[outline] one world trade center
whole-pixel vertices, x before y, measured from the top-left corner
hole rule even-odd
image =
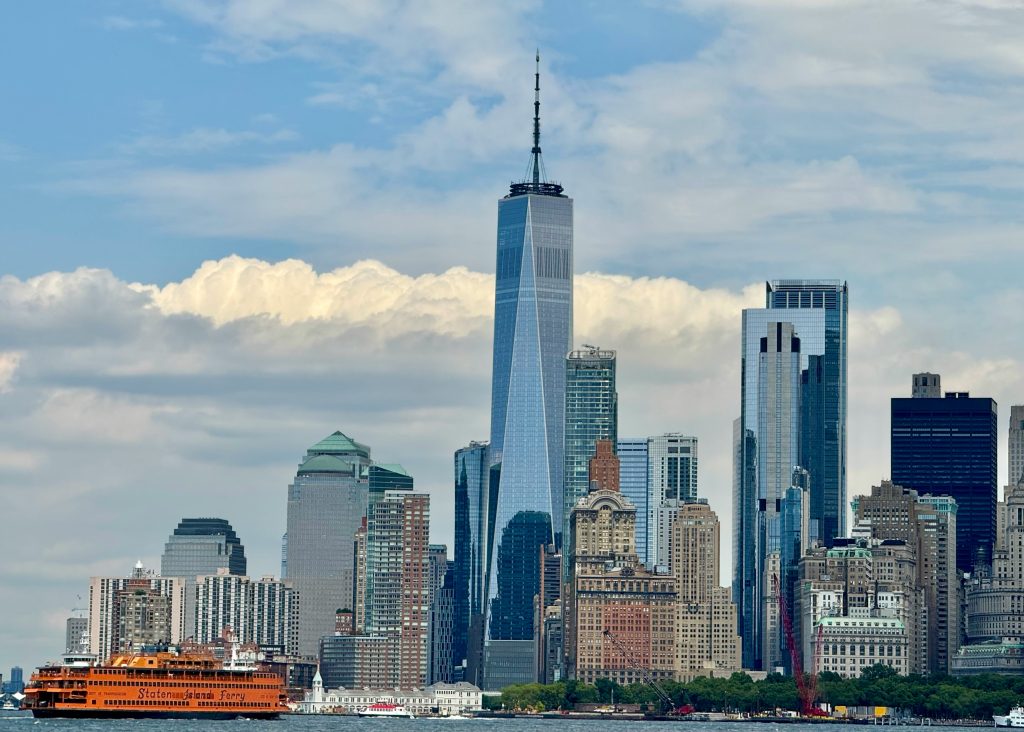
[[[565,358],[572,344],[573,278],[573,200],[564,194],[562,186],[546,180],[541,159],[539,105],[539,60],[538,56],[532,152],[526,179],[512,184],[508,195],[499,201],[498,214],[492,386],[490,460],[492,481],[489,535],[489,569],[482,683],[487,690],[534,680],[534,597],[539,581],[538,547],[553,543],[562,523]]]

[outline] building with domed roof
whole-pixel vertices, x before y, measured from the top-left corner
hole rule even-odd
[[[382,496],[385,490],[412,489],[414,479],[399,465],[374,465],[369,446],[359,443],[340,431],[336,431],[308,449],[288,490],[287,518],[286,577],[299,594],[298,647],[302,656],[317,656],[320,637],[333,635],[336,609],[353,606],[354,568],[353,542],[374,497]]]

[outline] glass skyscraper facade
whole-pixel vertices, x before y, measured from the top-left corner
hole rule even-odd
[[[181,577],[185,584],[184,637],[189,638],[196,635],[195,614],[196,577],[215,574],[220,570],[226,570],[231,575],[243,576],[247,571],[247,562],[242,543],[229,522],[220,518],[183,518],[168,539],[161,560],[160,575],[166,577]]]
[[[738,607],[745,668],[762,668],[761,591],[764,579],[761,575],[765,556],[758,538],[762,501],[782,497],[781,492],[788,488],[793,468],[799,466],[807,470],[809,481],[809,540],[831,545],[833,539],[846,533],[847,292],[846,284],[837,280],[778,280],[766,284],[766,308],[743,310],[741,353],[741,415],[734,425],[734,486],[733,595]],[[788,401],[787,439],[782,441],[774,423],[767,422],[762,411],[768,404],[762,394],[763,379],[776,384],[781,374],[762,372],[762,340],[776,333],[781,324],[791,324],[793,336],[799,339],[799,360],[795,398]],[[777,368],[789,363],[786,382],[793,389],[792,356],[776,360]],[[762,473],[775,465],[779,490],[769,489],[770,475]],[[772,434],[763,434],[770,423]],[[795,454],[797,461],[785,466]],[[798,429],[793,439],[794,421]]]
[[[573,556],[571,536],[568,523],[571,510],[577,501],[587,495],[589,488],[589,462],[594,455],[596,440],[610,440],[614,446],[617,442],[616,353],[612,350],[604,350],[594,347],[585,347],[585,350],[572,351],[566,358],[565,423],[565,469],[563,490],[562,525],[558,530],[562,537],[563,556]],[[569,563],[565,562],[562,575],[567,576]]]
[[[560,185],[542,180],[539,115],[539,75],[538,71],[531,170],[524,182],[514,183],[498,207],[496,281],[492,376],[490,461],[497,469],[498,482],[491,541],[483,684],[490,690],[499,683],[534,680],[532,595],[519,591],[523,578],[508,574],[529,561],[511,557],[510,552],[526,551],[531,565],[536,565],[538,545],[554,543],[555,529],[562,526],[564,455],[565,359],[572,342],[573,288],[573,204]]]
[[[992,398],[971,398],[967,392],[949,392],[942,398],[892,398],[891,403],[891,470],[893,483],[916,490],[921,494],[948,496],[956,500],[957,565],[963,572],[972,570],[977,560],[987,563],[991,560],[996,524],[997,484],[997,404]]]
[[[215,575],[219,569],[226,569],[231,575],[246,575],[247,563],[243,545],[229,522],[219,518],[183,518],[168,539],[161,560],[161,576],[184,576]]]
[[[846,535],[846,468],[848,287],[838,280],[778,280],[767,284],[767,308],[787,311],[787,317],[778,319],[793,323],[802,344],[801,446],[800,463],[810,474],[810,529],[812,538],[830,546],[834,537]],[[815,318],[805,319],[804,312],[814,310],[821,312],[820,327]]]
[[[468,446],[457,450],[454,457],[455,513],[455,542],[453,576],[454,590],[453,612],[455,632],[452,649],[455,666],[469,660],[472,645],[475,659],[479,657],[478,645],[481,639],[483,611],[486,601],[488,560],[487,549],[489,545],[488,534],[489,477],[488,442],[471,442]]]
[[[648,563],[647,549],[649,493],[648,486],[648,438],[620,438],[617,443],[617,452],[620,462],[620,492],[636,507],[635,540],[639,561],[644,564]]]

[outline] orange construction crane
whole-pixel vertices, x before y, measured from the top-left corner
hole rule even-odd
[[[801,654],[794,638],[792,621],[778,575],[774,573],[772,577],[773,590],[776,595],[780,616],[782,621],[786,644],[790,655],[792,670],[796,683],[801,709],[801,714],[805,716],[822,716],[823,712],[815,705],[817,694],[817,663],[821,653],[821,647],[823,640],[822,627],[819,625],[815,648],[815,656],[812,660],[812,674],[804,675]]]

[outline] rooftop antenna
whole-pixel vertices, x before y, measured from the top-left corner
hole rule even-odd
[[[540,139],[540,114],[539,60],[539,47],[536,52],[535,87],[535,100],[534,104],[535,110],[533,134],[533,146],[532,150],[533,158],[533,184],[536,185],[540,183],[540,158],[541,154]]]
[[[563,187],[557,183],[546,181],[543,166],[542,153],[540,143],[540,56],[538,48],[535,57],[535,89],[533,131],[533,145],[526,173],[523,179],[510,185],[509,197],[530,194],[563,197]]]

